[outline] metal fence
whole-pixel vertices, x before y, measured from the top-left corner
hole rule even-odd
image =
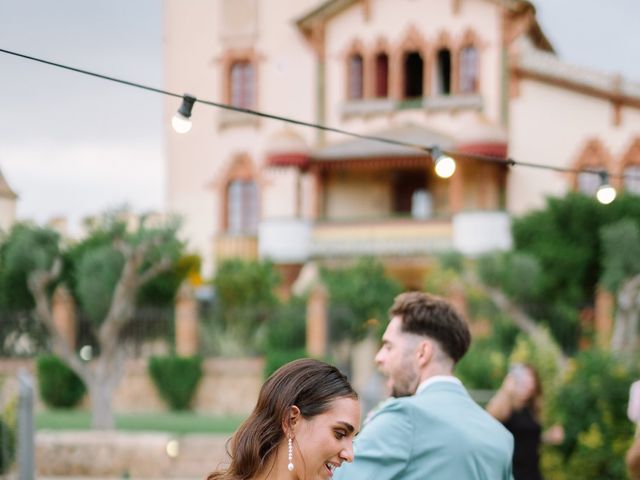
[[[142,357],[150,354],[166,352],[171,350],[175,338],[174,323],[174,307],[141,307],[136,309],[134,317],[125,327],[121,333],[120,340],[126,343],[135,357]],[[51,352],[50,336],[48,331],[32,312],[24,311],[1,311],[0,316],[0,357],[9,358],[30,358]],[[99,354],[99,346],[97,340],[97,335],[99,324],[91,319],[86,313],[81,311],[76,313],[75,345],[76,349],[89,348],[94,356]]]

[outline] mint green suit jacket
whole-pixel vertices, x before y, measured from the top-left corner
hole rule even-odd
[[[388,400],[363,428],[354,443],[355,462],[349,464],[345,463],[334,472],[334,480],[512,480],[513,437],[501,424],[475,403],[461,384],[438,381],[429,385],[415,396]]]

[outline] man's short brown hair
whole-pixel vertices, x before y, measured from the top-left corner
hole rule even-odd
[[[446,354],[456,363],[464,356],[468,349],[471,341],[470,331],[466,322],[447,301],[436,296],[421,292],[406,292],[397,296],[389,311],[390,318],[397,316],[401,318],[401,331],[429,337],[437,341]]]

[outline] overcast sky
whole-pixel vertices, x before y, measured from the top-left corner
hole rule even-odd
[[[19,195],[18,216],[43,222],[54,216],[66,216],[76,223],[83,216],[128,203],[137,210],[160,209],[163,205],[164,169],[161,116],[161,95],[17,58],[0,52],[0,167],[13,188]],[[0,48],[162,88],[161,39],[162,15],[160,0],[0,0]]]
[[[163,208],[165,172],[163,153],[162,99],[159,95],[16,58],[0,52],[0,169],[19,195],[18,216],[43,222],[54,216],[67,216],[75,224],[83,216],[127,203],[137,211]],[[162,0],[0,0],[0,47],[57,62],[162,88]],[[561,57],[569,62],[615,72],[640,81],[640,30],[636,27],[640,14],[640,0],[536,0],[539,21]]]

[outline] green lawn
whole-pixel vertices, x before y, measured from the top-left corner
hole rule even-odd
[[[155,413],[116,414],[116,429],[126,431],[159,431],[175,433],[231,433],[239,426],[244,418],[239,416],[215,416],[186,412],[165,412]],[[36,427],[39,431],[43,429],[66,430],[77,430],[90,429],[90,413],[86,411],[66,410],[48,410],[36,413]]]

